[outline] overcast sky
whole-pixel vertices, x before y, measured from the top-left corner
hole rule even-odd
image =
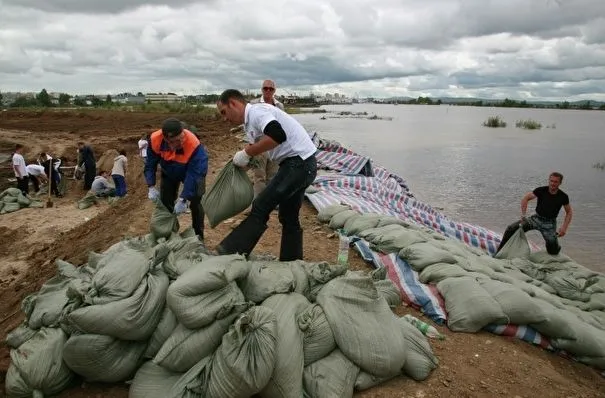
[[[260,90],[262,79],[273,78],[278,86],[278,93],[334,92],[354,96],[443,96],[563,100],[589,99],[605,100],[605,0],[275,0],[269,1],[249,0],[0,0],[0,91],[63,91],[72,93],[175,92],[184,94],[218,92],[228,88]]]

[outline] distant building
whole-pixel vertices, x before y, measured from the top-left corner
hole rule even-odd
[[[153,103],[172,103],[181,102],[183,98],[173,93],[162,94],[162,93],[157,94],[155,93],[149,93],[151,94],[146,94],[144,98],[146,102]]]

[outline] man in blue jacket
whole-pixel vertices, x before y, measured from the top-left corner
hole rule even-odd
[[[160,199],[168,210],[178,215],[186,211],[188,201],[190,205],[193,229],[200,239],[204,239],[204,212],[200,202],[205,190],[205,179],[208,167],[208,157],[205,149],[196,136],[190,131],[182,127],[182,123],[178,119],[170,118],[164,121],[162,128],[151,134],[144,171],[146,182],[149,188],[148,195],[149,199],[154,200]],[[156,171],[159,162],[161,173],[161,184],[159,192],[155,187],[156,181]],[[180,183],[183,183],[183,188],[179,197],[178,192]]]

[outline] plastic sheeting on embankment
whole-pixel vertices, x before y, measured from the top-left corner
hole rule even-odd
[[[57,274],[22,302],[25,322],[7,336],[7,343],[11,348],[11,363],[5,380],[8,397],[40,397],[56,394],[81,378],[87,381],[113,383],[131,381],[129,396],[133,398],[208,397],[247,397],[257,394],[264,398],[312,397],[351,397],[354,392],[403,375],[419,380],[425,379],[438,363],[425,336],[404,319],[396,316],[390,309],[401,301],[397,288],[387,277],[384,267],[365,274],[327,263],[250,261],[239,255],[211,256],[191,230],[178,235],[178,220],[158,202],[148,235],[119,242],[102,253],[90,253],[87,263],[79,267],[57,259]]]

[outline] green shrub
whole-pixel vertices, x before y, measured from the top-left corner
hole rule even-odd
[[[526,119],[528,120],[518,120],[516,123],[516,127],[519,128],[534,130],[535,129],[541,129],[543,125],[539,122],[531,119]]]
[[[483,126],[488,127],[496,128],[501,127],[506,127],[507,123],[502,120],[500,116],[492,116],[487,119],[488,120],[483,122]]]

